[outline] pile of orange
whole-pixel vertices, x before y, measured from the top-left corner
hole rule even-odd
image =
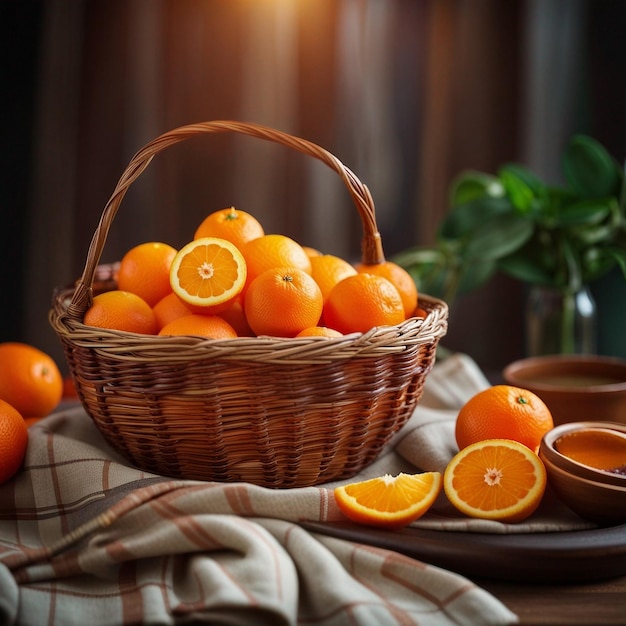
[[[469,399],[458,414],[455,430],[459,451],[448,464],[443,475],[432,472],[412,475],[386,476],[344,485],[334,490],[336,503],[348,518],[359,523],[390,528],[401,527],[423,515],[435,501],[443,484],[443,490],[449,502],[462,513],[470,517],[513,523],[522,521],[534,513],[542,500],[547,484],[546,470],[537,453],[538,446],[544,434],[554,426],[551,413],[541,399],[529,391],[506,385],[497,385],[488,388]]]
[[[286,235],[265,233],[263,226],[249,213],[230,207],[210,213],[198,226],[191,241],[178,250],[163,242],[145,242],[129,250],[120,261],[116,290],[97,295],[83,317],[86,325],[115,330],[153,335],[196,335],[217,339],[246,336],[302,337],[307,336],[336,337],[355,332],[365,332],[374,327],[396,325],[419,312],[417,289],[411,276],[401,267],[388,261],[372,266],[352,265],[347,260],[306,247]]]
[[[12,477],[21,467],[26,451],[28,439],[27,427],[52,412],[60,402],[64,391],[64,381],[55,361],[46,353],[33,346],[18,342],[0,342],[0,484]]]

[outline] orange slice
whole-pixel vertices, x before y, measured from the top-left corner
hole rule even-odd
[[[439,472],[426,472],[419,474],[409,474],[401,473],[396,476],[386,475],[360,482],[352,483],[335,488],[334,493],[337,504],[343,513],[351,520],[362,524],[387,528],[401,528],[422,516],[432,505],[441,491],[443,478]]]
[[[540,458],[526,446],[513,440],[501,439],[493,439],[477,442],[466,447],[453,457],[444,472],[444,490],[450,502],[460,511],[470,517],[508,522],[519,522],[528,517],[536,510],[542,499],[546,486],[546,470]]]
[[[224,303],[232,299],[240,293],[245,285],[247,272],[244,257],[235,245],[224,239],[212,237],[203,237],[195,240],[182,247],[172,261],[170,272],[170,281],[172,289],[185,303],[200,307],[210,307]]]

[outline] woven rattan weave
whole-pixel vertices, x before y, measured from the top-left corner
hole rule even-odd
[[[358,178],[329,152],[307,141],[264,126],[228,121],[214,121],[179,127],[153,140],[132,158],[104,209],[90,246],[82,276],[72,287],[56,290],[49,319],[61,342],[82,404],[110,445],[139,468],[161,475],[211,481],[244,481],[263,486],[281,488],[309,486],[353,476],[374,460],[388,440],[409,418],[421,396],[424,382],[434,363],[437,345],[447,328],[447,305],[421,293],[420,306],[428,312],[426,318],[411,318],[399,325],[331,339],[315,337],[298,339],[262,337],[213,340],[196,337],[159,337],[95,328],[84,325],[82,319],[96,292],[115,288],[115,267],[99,264],[110,227],[126,191],[159,152],[169,146],[201,134],[235,132],[278,143],[323,161],[343,179],[363,224],[362,260],[367,263],[382,262],[384,257],[371,194]]]

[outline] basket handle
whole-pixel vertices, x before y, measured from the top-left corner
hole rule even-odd
[[[376,224],[374,203],[369,191],[353,172],[345,166],[333,154],[311,142],[265,126],[249,123],[230,121],[209,121],[182,126],[165,133],[151,141],[135,154],[123,173],[105,207],[91,241],[84,270],[81,278],[76,285],[72,299],[67,309],[67,316],[80,320],[93,301],[93,281],[106,241],[111,224],[129,187],[141,174],[159,152],[170,146],[200,134],[209,133],[235,132],[279,143],[320,160],[338,173],[346,186],[360,215],[363,227],[363,234],[361,246],[362,259],[365,264],[375,264],[385,262],[381,238]]]

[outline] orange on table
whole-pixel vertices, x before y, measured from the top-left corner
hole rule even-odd
[[[495,385],[478,393],[468,400],[460,410],[456,420],[455,435],[458,446],[462,449],[471,444],[486,439],[511,439],[523,444],[536,453],[542,438],[554,425],[550,410],[538,396],[527,390],[508,385]]]
[[[157,334],[157,324],[156,317],[151,307],[140,297],[133,293],[120,290],[112,290],[95,296],[91,305],[87,310],[83,320],[86,325],[102,328],[144,334]]]
[[[194,233],[194,239],[206,237],[215,237],[224,239],[231,242],[240,249],[243,247],[246,242],[264,235],[264,230],[262,225],[255,217],[248,213],[237,209],[233,206],[227,208],[221,209],[210,214],[203,220]]]
[[[540,458],[526,446],[516,441],[505,439],[490,439],[469,445],[456,454],[446,468],[444,475],[444,490],[448,499],[459,511],[471,517],[508,522],[519,522],[530,516],[538,507],[544,494],[547,482],[546,470]]]
[[[296,337],[318,337],[335,338],[344,336],[340,332],[330,328],[322,326],[312,326],[304,329],[297,334]]]
[[[405,319],[403,302],[398,291],[388,279],[373,274],[357,273],[342,280],[332,289],[325,302],[324,309],[324,322],[326,326],[333,328],[344,334],[355,332],[366,332],[374,327],[396,325],[402,323]]]
[[[32,417],[42,417],[48,415],[61,401],[63,393],[63,378],[55,361],[46,353],[31,345],[19,342],[0,343],[0,398],[9,404],[25,418]]]
[[[28,444],[28,433],[27,426],[22,415],[11,405],[4,400],[0,400],[0,484],[4,483],[15,475],[21,467],[24,459]]]
[[[124,291],[128,291],[139,296],[152,307],[171,291],[169,278],[170,266],[176,254],[176,249],[166,243],[156,242],[147,242],[138,245],[127,251],[120,261],[119,268],[117,275],[118,289]]]
[[[224,239],[215,237],[203,237],[191,241],[180,249],[172,263],[170,273],[170,283],[172,289],[187,306],[212,308],[211,312],[215,312],[215,306],[224,304],[236,297],[242,290],[246,282],[247,271],[246,262],[242,254],[234,244]]]
[[[309,274],[311,273],[311,260],[301,245],[290,237],[279,234],[267,234],[261,237],[251,240],[244,245],[242,252],[246,262],[248,274],[247,285],[251,284],[254,279],[267,270],[278,267],[287,267],[299,269]]]
[[[321,290],[325,300],[334,286],[344,278],[358,273],[355,267],[345,260],[337,256],[325,254],[327,255],[314,256],[310,258],[311,264],[311,274],[319,286]]]
[[[411,474],[401,473],[396,476],[386,475],[363,481],[340,486],[334,489],[335,500],[342,511],[350,520],[362,524],[392,529],[404,527],[422,516],[432,505],[442,489],[442,475],[438,472],[426,472],[419,474]]]
[[[408,318],[413,316],[418,303],[418,291],[415,283],[412,277],[405,269],[393,262],[389,261],[385,261],[377,264],[366,264],[360,263],[356,265],[356,270],[360,273],[365,273],[374,274],[385,277],[394,285],[400,294],[403,302],[405,317]]]
[[[267,335],[285,337],[293,337],[306,328],[317,325],[323,309],[323,298],[320,288],[311,276],[301,269],[290,267],[277,267],[265,271],[250,284],[245,295],[244,310],[249,325],[256,335]]]
[[[220,317],[216,315],[191,314],[186,316],[177,318],[166,325],[159,331],[158,336],[179,336],[183,335],[200,336],[215,339],[231,339],[237,337],[237,333],[230,324]]]

